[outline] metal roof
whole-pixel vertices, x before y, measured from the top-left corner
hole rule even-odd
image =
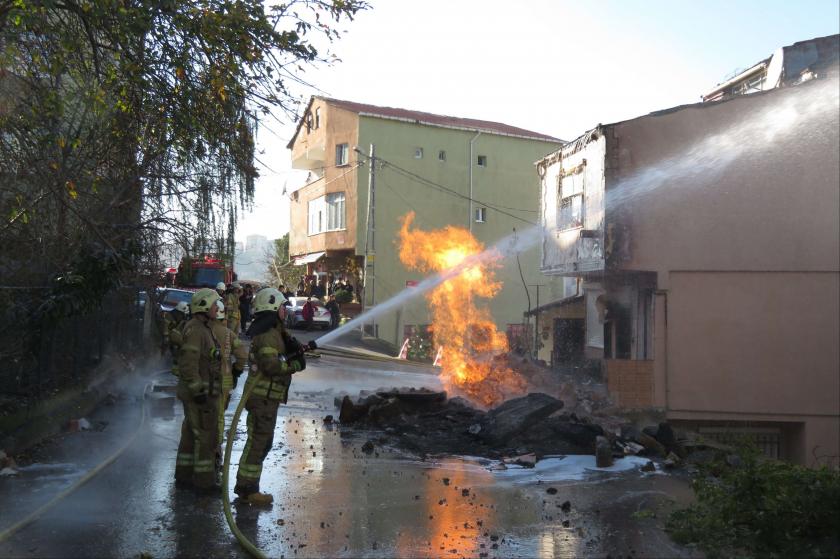
[[[362,103],[325,97],[313,96],[309,103],[303,117],[299,120],[295,133],[287,147],[291,148],[314,100],[318,99],[332,106],[353,112],[361,116],[388,119],[425,125],[472,131],[479,131],[486,133],[563,144],[563,140],[544,134],[497,122],[441,115],[419,111],[390,107],[385,107]]]

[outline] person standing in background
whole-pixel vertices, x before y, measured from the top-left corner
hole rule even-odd
[[[251,303],[253,296],[252,286],[250,284],[246,284],[242,294],[239,299],[240,305],[240,317],[241,331],[244,332],[247,330],[247,325],[250,319],[251,309]]]

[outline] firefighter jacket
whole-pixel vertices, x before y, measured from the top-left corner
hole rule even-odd
[[[240,305],[239,296],[234,292],[226,294],[224,302],[226,316],[228,320],[240,320]]]
[[[252,341],[249,357],[250,367],[246,390],[251,384],[255,384],[252,394],[254,396],[286,403],[288,396],[288,389],[291,383],[291,376],[294,370],[289,364],[281,361],[279,357],[287,351],[282,331],[282,325],[278,325],[254,337]]]
[[[239,372],[243,371],[248,359],[248,346],[241,342],[238,336],[228,328],[220,321],[213,321],[211,326],[215,339],[220,343],[221,363],[222,389],[224,394],[229,393],[233,388],[233,381],[232,372],[233,366],[237,368]],[[232,358],[236,361],[233,364],[230,358]]]
[[[221,345],[211,329],[210,320],[206,315],[202,313],[190,319],[183,328],[183,339],[178,360],[180,381],[194,396],[203,393],[211,396],[220,395],[222,388],[221,365]]]

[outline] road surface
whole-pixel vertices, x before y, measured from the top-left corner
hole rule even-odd
[[[425,459],[380,446],[370,456],[360,451],[363,444],[377,435],[323,424],[325,414],[338,415],[333,403],[336,394],[383,387],[440,387],[434,368],[415,365],[324,356],[310,361],[308,368],[294,379],[288,405],[281,407],[274,444],[264,466],[262,489],[274,495],[274,505],[266,510],[234,503],[234,513],[241,530],[270,557],[517,557],[692,556],[691,552],[672,544],[661,528],[666,512],[691,496],[685,480],[661,473],[640,473],[638,460],[619,460],[611,470],[596,470],[593,457],[572,456],[540,462],[534,470],[498,470],[492,461],[466,457]],[[124,394],[90,418],[95,430],[64,434],[38,450],[39,462],[23,468],[18,477],[0,478],[0,531],[4,530],[73,483],[126,442],[139,429],[144,404],[147,412],[135,442],[113,463],[38,519],[0,542],[0,557],[118,557],[247,556],[227,528],[219,498],[201,497],[173,486],[173,470],[182,414],[165,385],[175,383],[167,373],[154,378],[160,387],[144,400],[141,396],[147,377],[125,382]],[[233,460],[235,465],[245,441],[244,416],[237,432]],[[241,383],[228,410],[229,423],[241,389]],[[297,333],[304,340],[315,336]]]

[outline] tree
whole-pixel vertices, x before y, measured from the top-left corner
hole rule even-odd
[[[259,0],[0,0],[0,263],[0,274],[6,287],[34,287],[30,290],[0,291],[4,330],[0,330],[0,355],[18,351],[20,332],[38,331],[43,320],[74,314],[97,305],[108,290],[160,271],[159,249],[176,245],[186,254],[204,251],[232,253],[238,210],[251,205],[257,173],[254,136],[261,119],[295,117],[301,101],[294,88],[307,84],[301,76],[308,65],[332,61],[329,45],[340,36],[335,26],[368,7],[363,0],[290,0],[268,8]]]
[[[289,259],[289,232],[282,237],[274,240],[273,253],[268,251],[266,255],[267,267],[266,273],[272,286],[284,285],[290,289],[295,290],[301,276],[306,273],[305,266],[295,266]]]

